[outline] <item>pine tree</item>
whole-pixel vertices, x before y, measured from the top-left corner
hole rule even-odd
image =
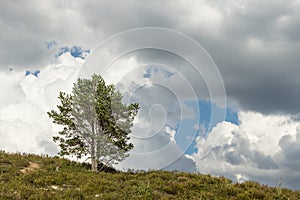
[[[61,104],[57,106],[58,111],[52,110],[48,113],[49,117],[53,119],[53,123],[62,125],[63,129],[59,132],[59,136],[52,137],[55,142],[59,143],[61,156],[69,155],[73,155],[79,158],[86,156],[90,158],[93,171],[98,171],[98,162],[110,166],[122,160],[128,155],[127,152],[133,148],[133,144],[128,142],[134,118],[137,114],[139,107],[137,103],[126,105],[122,103],[122,96],[120,92],[115,89],[114,85],[106,85],[104,79],[100,76],[95,74],[89,79],[78,79],[73,87],[72,94],[67,94],[61,91],[58,97]]]

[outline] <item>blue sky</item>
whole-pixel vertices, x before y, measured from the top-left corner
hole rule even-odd
[[[195,118],[191,119],[187,118],[181,118],[177,125],[174,128],[176,132],[175,139],[176,143],[186,154],[190,155],[197,152],[199,150],[196,146],[196,139],[201,133],[201,137],[207,137],[208,133],[219,123],[225,120],[232,123],[237,125],[239,124],[238,117],[238,113],[232,109],[228,107],[226,108],[222,108],[216,104],[208,100],[201,100],[197,101],[185,101],[186,106],[190,107],[196,114]],[[142,78],[149,79],[153,76],[161,72],[166,79],[170,79],[175,73],[159,67],[152,66],[147,68]],[[204,130],[199,130],[199,126],[203,126]],[[212,112],[216,113],[212,119]]]
[[[195,124],[203,125],[205,129],[205,133],[201,133],[202,138],[203,137],[207,137],[207,135],[216,125],[224,120],[232,123],[237,125],[239,124],[238,117],[238,113],[230,108],[226,108],[226,113],[225,120],[223,115],[221,113],[225,112],[224,111],[224,110],[215,104],[210,102],[211,101],[204,101],[204,100],[198,102],[198,107],[200,111],[199,117],[199,121],[194,119],[192,120],[188,119],[184,119],[180,122],[185,125],[180,129],[180,130],[175,137],[176,141],[176,142],[181,148],[185,150],[186,154],[191,154],[196,153],[198,149],[195,145],[196,145],[195,139],[199,136],[200,132],[201,131],[196,129]],[[218,110],[215,112],[220,113],[220,115],[215,117],[217,118],[212,121],[211,119],[212,107],[213,106]],[[197,102],[189,102],[188,105],[193,108],[197,109],[197,105],[196,107]],[[194,138],[193,142],[187,141],[186,135],[187,136],[191,136],[189,137]],[[187,133],[193,133],[191,134],[185,134]],[[188,147],[188,149],[185,148]]]
[[[54,55],[57,57],[60,56],[65,53],[69,52],[73,57],[77,58],[77,57],[85,59],[83,58],[87,57],[83,54],[87,54],[90,53],[90,50],[83,50],[82,47],[80,47],[75,45],[69,48],[70,47],[60,47],[58,52]],[[49,44],[48,47],[49,49]]]

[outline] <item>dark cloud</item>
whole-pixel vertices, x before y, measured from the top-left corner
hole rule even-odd
[[[133,28],[147,26],[170,27],[176,24],[176,18],[180,17],[181,14],[184,10],[180,7],[180,3],[175,1],[153,1],[149,2],[137,0],[121,1],[97,1],[93,0],[91,1],[86,1],[86,3],[79,5],[78,10],[85,20],[88,26],[93,30],[99,29],[109,34],[115,33]]]
[[[41,2],[32,0],[27,2],[21,1],[13,1],[1,2],[0,11],[0,26],[1,30],[0,35],[0,60],[1,71],[8,69],[12,67],[16,69],[34,69],[57,61],[54,56],[55,50],[49,50],[47,42],[54,40],[60,44],[69,46],[75,44],[81,46],[85,43],[85,46],[90,46],[87,38],[96,38],[90,36],[89,29],[85,24],[85,22],[81,21],[82,18],[76,11],[74,3],[61,3],[60,1],[46,2]],[[88,33],[90,37],[86,37]]]
[[[300,69],[298,65],[300,59],[297,53],[300,47],[295,36],[299,36],[294,27],[298,27],[300,21],[300,17],[297,13],[299,6],[285,1],[275,1],[271,3],[258,1],[247,1],[241,8],[226,4],[227,3],[214,4],[223,14],[223,23],[221,28],[219,37],[213,37],[199,34],[192,31],[192,36],[200,41],[208,51],[216,63],[220,70],[224,80],[228,96],[238,103],[243,110],[253,110],[265,113],[288,113],[295,114],[299,113],[300,109],[298,102],[300,98],[300,87],[298,75],[300,74]],[[229,9],[231,14],[226,14],[226,9]]]
[[[80,3],[68,1],[53,1],[46,4],[35,1],[26,2],[20,1],[16,4],[10,1],[1,3],[0,12],[1,39],[0,56],[0,66],[8,70],[10,67],[19,68],[33,69],[50,61],[54,62],[53,53],[47,49],[45,42],[55,39],[60,45],[79,45],[86,49],[93,49],[97,44],[113,34],[132,28],[150,26],[166,27],[181,31],[194,38],[205,47],[216,63],[222,74],[225,84],[228,97],[238,104],[243,110],[253,110],[265,113],[287,113],[296,114],[300,112],[298,104],[300,97],[300,81],[298,77],[300,73],[299,40],[299,32],[298,28],[300,24],[299,5],[296,1],[287,2],[280,0],[270,2],[254,1],[245,1],[241,2],[231,1],[191,1],[183,2],[177,1],[149,2],[134,0],[124,2],[108,1],[95,1],[91,0]]]

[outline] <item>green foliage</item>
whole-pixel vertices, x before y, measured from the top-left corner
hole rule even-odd
[[[282,188],[280,194],[277,193],[278,188],[273,188],[253,182],[247,182],[240,184],[234,184],[229,180],[223,177],[213,177],[209,175],[191,174],[180,172],[153,171],[147,172],[113,172],[115,173],[106,172],[92,173],[86,163],[72,162],[68,160],[55,157],[39,156],[28,154],[8,154],[4,152],[0,152],[0,199],[102,199],[288,199],[293,200],[300,199],[300,191],[294,191]],[[24,174],[18,170],[28,166],[30,161],[39,164],[40,168]],[[60,166],[58,171],[56,166]]]
[[[129,139],[128,134],[130,133],[134,118],[137,114],[139,107],[137,103],[126,105],[122,103],[122,96],[120,92],[116,90],[113,85],[106,85],[102,77],[98,75],[94,75],[89,79],[78,79],[73,87],[72,94],[67,94],[61,91],[58,97],[61,104],[57,106],[58,111],[52,110],[48,113],[49,117],[53,119],[53,123],[62,125],[63,129],[59,132],[59,136],[53,137],[53,140],[59,144],[61,150],[60,153],[61,156],[70,155],[75,155],[78,159],[89,154],[94,170],[98,161],[110,166],[123,159],[127,156],[126,152],[133,148],[133,144],[128,142]]]

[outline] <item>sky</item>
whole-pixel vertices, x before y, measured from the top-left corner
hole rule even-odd
[[[128,159],[119,164],[119,168],[159,169],[178,170],[223,176],[239,182],[251,180],[276,187],[282,181],[283,186],[293,189],[300,189],[300,93],[300,11],[300,0],[285,1],[281,0],[268,1],[250,0],[194,0],[146,1],[138,0],[116,1],[57,1],[30,1],[2,1],[0,5],[0,149],[12,152],[27,152],[54,155],[59,151],[52,138],[59,131],[59,127],[53,125],[45,112],[55,108],[58,103],[57,95],[59,91],[71,92],[73,82],[79,77],[84,77],[94,73],[100,73],[107,82],[115,84],[124,96],[124,102],[139,102],[141,107],[133,128],[131,139],[135,146]]]

